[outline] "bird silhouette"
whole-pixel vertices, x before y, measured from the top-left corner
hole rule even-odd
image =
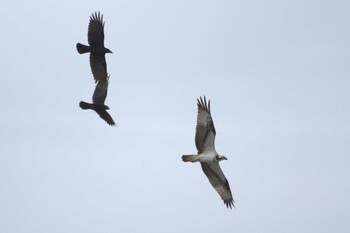
[[[110,125],[114,127],[115,123],[110,115],[106,110],[109,110],[109,106],[105,105],[105,100],[107,96],[108,87],[109,83],[109,78],[110,76],[108,75],[105,80],[99,81],[97,82],[94,93],[92,98],[93,102],[92,104],[81,101],[79,105],[84,110],[89,109],[93,110],[104,120]]]
[[[103,16],[100,12],[96,12],[90,16],[90,20],[88,28],[88,40],[89,46],[78,43],[76,45],[77,51],[81,54],[86,53],[90,53],[90,66],[95,82],[105,79],[107,76],[107,66],[105,56],[106,53],[111,53],[113,52],[104,46],[104,27]]]
[[[227,208],[235,207],[233,197],[230,188],[229,183],[225,176],[220,167],[219,162],[227,159],[226,157],[217,153],[215,147],[215,140],[216,132],[211,114],[210,105],[210,101],[207,102],[205,96],[204,99],[201,97],[197,101],[198,112],[197,113],[197,122],[196,129],[195,142],[197,149],[198,153],[190,155],[183,155],[181,159],[185,162],[200,162],[203,171],[207,177],[210,183],[220,196]]]
[[[93,103],[87,103],[83,101],[80,102],[79,105],[83,110],[88,109],[94,110],[98,115],[110,125],[114,127],[115,123],[110,115],[106,110],[109,110],[109,107],[105,103],[107,95],[110,75],[108,75],[107,70],[107,66],[105,56],[106,53],[112,53],[109,49],[104,47],[104,28],[103,15],[99,13],[95,12],[90,18],[88,29],[88,40],[89,46],[77,43],[76,47],[78,52],[81,54],[86,53],[90,53],[90,67],[96,84],[92,99]]]

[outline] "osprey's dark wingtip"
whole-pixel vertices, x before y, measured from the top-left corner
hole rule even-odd
[[[229,208],[232,209],[232,207],[236,208],[234,204],[234,203],[233,199],[232,199],[228,201],[224,201],[224,203],[228,209]]]
[[[205,96],[204,95],[202,99],[201,95],[198,99],[197,97],[197,105],[198,107],[203,109],[209,113],[210,114],[211,114],[210,105],[210,100],[208,100],[208,103]]]

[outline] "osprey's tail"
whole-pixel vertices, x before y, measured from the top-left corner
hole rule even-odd
[[[93,109],[93,104],[88,103],[81,101],[79,104],[79,105],[83,110],[88,109]]]
[[[196,162],[196,160],[198,157],[198,155],[196,154],[192,155],[184,155],[182,156],[182,160],[185,162]]]
[[[76,46],[78,53],[82,54],[83,53],[87,53],[91,51],[90,47],[79,43],[78,42]]]

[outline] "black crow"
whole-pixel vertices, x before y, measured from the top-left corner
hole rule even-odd
[[[90,53],[90,66],[96,83],[101,78],[107,77],[107,68],[105,56],[106,53],[113,53],[109,49],[104,47],[104,27],[103,16],[100,12],[91,15],[88,29],[88,40],[89,46],[84,45],[79,43],[78,42],[76,46],[77,50],[80,54],[85,53]]]
[[[106,110],[109,110],[109,107],[104,104],[105,100],[107,96],[107,93],[109,81],[109,76],[110,75],[106,76],[105,80],[99,80],[96,85],[94,93],[92,98],[93,102],[92,104],[81,101],[79,105],[83,109],[91,109],[95,111],[98,115],[110,125],[114,127],[115,123],[112,118]]]

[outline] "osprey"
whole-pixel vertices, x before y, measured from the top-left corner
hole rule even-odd
[[[185,162],[200,162],[203,171],[209,180],[211,184],[221,197],[227,207],[232,209],[232,205],[234,207],[234,202],[228,181],[226,178],[219,165],[219,161],[226,160],[228,159],[224,156],[218,154],[215,149],[215,137],[216,133],[213,121],[211,116],[210,105],[210,99],[208,104],[204,96],[204,101],[201,96],[200,99],[197,99],[198,112],[197,117],[197,124],[196,128],[195,143],[197,148],[198,154],[188,155],[183,155],[181,159]]]
[[[96,83],[102,77],[104,80],[107,75],[107,66],[105,56],[106,53],[113,53],[109,49],[104,47],[104,27],[103,16],[100,12],[96,12],[90,16],[90,20],[88,28],[88,40],[89,46],[78,43],[76,45],[77,50],[80,54],[85,53],[90,53],[90,67],[94,77]]]
[[[98,115],[110,125],[114,127],[115,123],[110,115],[106,110],[109,110],[109,107],[104,104],[105,100],[107,96],[107,93],[109,81],[109,75],[103,80],[99,80],[97,84],[96,85],[94,93],[92,98],[93,102],[92,104],[81,101],[79,105],[83,110],[88,109],[94,110]]]

